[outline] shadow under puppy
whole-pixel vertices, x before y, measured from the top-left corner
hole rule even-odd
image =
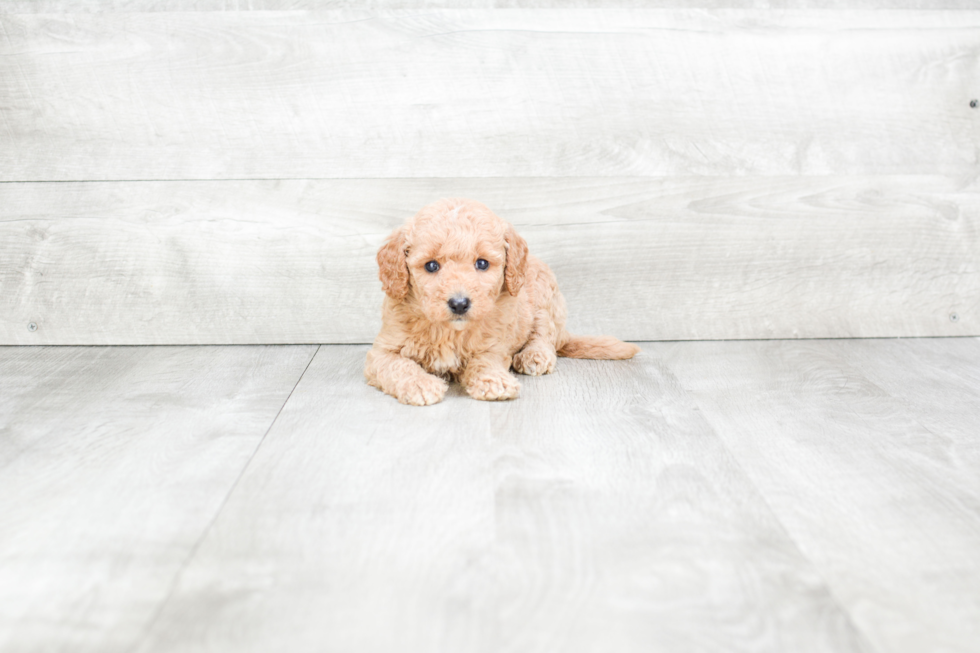
[[[385,297],[381,330],[367,356],[365,372],[367,382],[407,404],[426,405],[441,402],[447,389],[447,379],[460,381],[470,396],[483,400],[503,400],[517,397],[521,386],[509,370],[530,376],[553,372],[557,356],[594,359],[625,359],[633,357],[640,348],[611,337],[574,337],[565,330],[566,306],[549,266],[529,254],[526,241],[482,203],[460,199],[445,199],[426,206],[390,236],[377,255]]]

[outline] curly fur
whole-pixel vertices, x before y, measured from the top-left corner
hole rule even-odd
[[[385,294],[382,328],[366,358],[365,376],[369,383],[407,404],[424,405],[435,403],[444,398],[448,381],[458,380],[473,398],[488,400],[515,399],[521,386],[509,369],[531,376],[553,372],[557,356],[602,359],[630,359],[640,349],[611,337],[574,337],[565,330],[566,306],[549,266],[528,253],[527,242],[507,223],[478,201],[446,198],[423,208],[403,226],[395,230],[378,252],[379,274]],[[465,298],[471,303],[464,315],[454,314],[448,303],[451,298]],[[424,269],[428,261],[435,261],[441,266],[435,274]],[[486,270],[476,269],[478,258],[490,262]]]

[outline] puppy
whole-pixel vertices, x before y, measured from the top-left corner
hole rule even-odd
[[[449,379],[459,381],[471,397],[482,400],[504,400],[517,398],[521,386],[509,370],[528,375],[550,374],[555,368],[556,356],[596,359],[629,359],[640,349],[611,337],[575,337],[566,332],[566,306],[549,266],[529,254],[527,244],[510,225],[481,203],[462,199],[445,199],[426,206],[390,236],[377,255],[385,297],[381,330],[367,356],[365,371],[367,382],[408,405],[429,405],[443,400]]]

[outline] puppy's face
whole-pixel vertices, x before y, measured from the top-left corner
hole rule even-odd
[[[430,322],[447,324],[461,330],[493,313],[496,303],[503,291],[516,295],[523,281],[526,252],[526,245],[509,225],[480,203],[463,200],[443,200],[424,208],[404,227],[396,231],[378,255],[385,291],[394,298],[414,302]]]
[[[410,232],[410,246],[406,261],[415,298],[427,319],[433,322],[448,323],[460,330],[471,322],[481,320],[491,313],[503,288],[506,263],[506,247],[503,222],[464,205],[447,206],[417,217]]]

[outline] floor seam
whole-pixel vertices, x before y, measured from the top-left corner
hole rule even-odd
[[[206,539],[221,513],[247,471],[259,450],[281,414],[304,377],[322,345],[318,345],[282,404],[270,423],[212,516],[193,545],[179,568],[174,574],[166,593],[156,609],[144,627],[142,636],[136,641],[131,651],[135,653],[141,649],[147,640],[154,626],[173,597],[180,579]]]
[[[851,610],[841,602],[823,570],[805,552],[797,540],[772,506],[768,498],[731,448],[698,400],[695,394],[686,386],[678,375],[674,373],[666,359],[658,354],[653,354],[658,357],[663,366],[664,371],[670,374],[674,381],[696,408],[700,417],[718,440],[732,462],[755,491],[777,526],[801,557],[807,562],[811,569],[820,579],[834,605],[839,609],[869,652],[876,652],[880,650],[869,638],[867,634],[855,620]]]

